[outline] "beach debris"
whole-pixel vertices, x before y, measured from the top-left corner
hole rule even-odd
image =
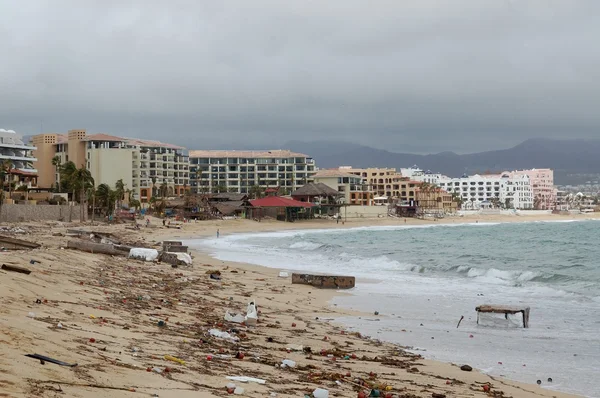
[[[4,250],[16,250],[35,249],[40,247],[41,245],[36,243],[24,240],[18,239],[3,235],[0,235],[0,244]]]
[[[176,357],[169,355],[164,355],[164,359],[167,360],[178,363],[181,365],[185,365],[185,361]]]
[[[329,391],[325,389],[320,388],[316,388],[313,392],[313,397],[316,398],[328,398],[329,396]]]
[[[29,312],[27,315],[28,319],[29,318],[35,319],[36,315],[34,312]]]
[[[31,258],[29,262],[31,265],[35,265],[37,263],[42,263],[38,260],[32,259]]]
[[[289,277],[289,273],[284,271],[282,271],[279,273],[279,277],[281,278],[285,278]]]
[[[282,362],[281,367],[284,368],[286,367],[293,368],[296,366],[296,362],[292,360],[286,359],[285,358]]]
[[[551,383],[553,382],[552,378],[548,378],[547,380],[550,384]]]
[[[446,398],[446,395],[445,394],[437,393],[433,392],[435,393],[432,393],[432,398]]]
[[[253,382],[259,384],[266,384],[266,380],[257,378],[242,376],[226,376],[226,379],[234,381],[236,381],[244,383]]]
[[[245,389],[241,387],[236,387],[233,392],[234,395],[243,395],[245,391]]]
[[[258,321],[258,314],[257,309],[255,303],[255,301],[253,301],[248,304],[247,309],[247,314],[245,318],[245,322],[247,326],[256,326],[256,325]]]
[[[378,316],[376,315],[379,315],[379,312],[377,311],[375,311],[374,314],[374,315]]]
[[[457,329],[460,325],[460,324],[464,318],[464,316],[461,316],[461,317],[458,322],[456,327]]]
[[[234,342],[239,340],[239,338],[230,334],[231,333],[220,331],[222,330],[215,329],[211,329],[208,331],[211,336],[227,340],[234,341]]]
[[[129,252],[128,258],[140,260],[150,262],[158,259],[159,255],[159,251],[155,249],[141,248],[132,248]]]
[[[226,311],[224,318],[225,321],[237,323],[242,323],[246,320],[245,319],[244,315],[240,314],[232,314],[228,312],[230,311]]]
[[[350,289],[355,287],[355,277],[351,276],[316,275],[292,273],[292,284],[302,284],[309,285],[320,288],[333,289]]]
[[[98,243],[88,241],[80,240],[71,240],[67,242],[67,249],[73,249],[91,253],[97,253],[118,256],[128,256],[129,251],[118,250],[116,246],[112,244],[108,244]]]
[[[208,274],[210,279],[217,280],[221,280],[221,272],[217,270],[210,270],[205,273]]]
[[[286,348],[286,350],[291,351],[304,351],[304,347],[301,345],[288,345]]]
[[[55,364],[62,366],[70,367],[74,367],[78,365],[76,364],[78,363],[72,364],[58,360],[45,356],[38,354],[27,354],[24,356],[40,360],[40,362],[42,365],[46,363],[47,362]]]
[[[463,365],[459,368],[463,371],[465,371],[469,372],[473,370],[473,368],[471,366],[467,365]]]
[[[3,264],[2,263],[1,269],[3,270],[20,273],[29,275],[32,271],[26,268],[11,265]]]

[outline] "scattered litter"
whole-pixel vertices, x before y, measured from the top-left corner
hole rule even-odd
[[[228,310],[225,314],[224,319],[225,321],[237,323],[241,323],[245,321],[245,317],[241,314],[235,314],[233,315],[229,313],[229,311]]]
[[[292,360],[286,359],[282,361],[281,367],[285,368],[286,367],[294,368],[296,366],[296,362]]]
[[[286,348],[287,350],[292,351],[303,351],[304,349],[305,348],[301,345],[288,345]]]
[[[130,252],[128,257],[131,258],[146,261],[153,261],[157,259],[159,255],[159,253],[156,249],[138,248],[131,248]]]
[[[248,304],[247,309],[247,314],[245,318],[246,325],[251,326],[256,326],[258,319],[258,315],[255,303],[254,301]]]
[[[36,359],[40,360],[40,362],[42,365],[46,362],[52,363],[55,364],[62,366],[73,367],[77,366],[77,363],[73,364],[72,364],[58,360],[45,356],[37,354],[26,354],[25,356]]]
[[[37,315],[33,312],[29,312],[27,315],[27,317],[34,319],[36,316]]]
[[[239,339],[238,337],[234,336],[233,336],[227,332],[224,332],[217,329],[209,329],[209,334],[214,337],[221,338],[227,340],[234,341],[238,341]]]
[[[325,389],[319,388],[318,388],[313,391],[313,397],[316,398],[328,398],[329,396],[329,391]]]
[[[240,387],[236,387],[234,391],[234,394],[237,395],[243,395],[245,391],[244,388]]]
[[[241,376],[227,376],[225,377],[229,380],[243,382],[243,383],[252,382],[260,384],[266,384],[266,380],[251,377]]]
[[[279,277],[281,278],[285,278],[289,277],[289,273],[287,272],[282,271],[282,272],[279,273]]]
[[[167,360],[178,363],[181,365],[185,365],[185,361],[173,356],[169,355],[165,355],[164,358],[166,360]]]

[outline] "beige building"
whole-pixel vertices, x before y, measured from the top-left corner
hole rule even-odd
[[[336,190],[344,195],[343,202],[347,204],[354,205],[370,206],[374,205],[374,192],[370,185],[364,182],[364,178],[360,176],[343,171],[337,170],[319,170],[313,177],[315,183],[322,183]]]
[[[426,213],[428,212],[441,213],[452,213],[457,211],[458,203],[453,199],[452,194],[444,190],[434,186],[416,188],[415,197],[419,210]]]
[[[372,188],[376,196],[390,198],[400,198],[399,190],[400,191],[399,181],[406,180],[395,168],[355,168],[348,166],[343,166],[338,168],[339,170],[347,173],[356,175],[363,178],[363,182],[369,184]]]
[[[22,187],[31,188],[35,188],[37,184],[38,170],[36,170],[34,164],[36,160],[33,152],[36,148],[33,146],[25,144],[22,140],[22,136],[11,130],[0,129],[0,161],[5,172],[4,181],[1,182],[4,189],[13,191]]]
[[[158,196],[160,187],[166,183],[167,196],[181,196],[189,186],[189,166],[187,156],[182,153],[185,148],[156,141],[133,139],[101,134],[87,134],[85,130],[71,130],[66,134],[42,134],[32,137],[32,143],[37,147],[33,154],[38,158],[34,165],[39,171],[38,186],[42,188],[50,188],[58,183],[61,178],[51,160],[56,156],[60,158],[60,165],[72,160],[77,167],[85,167],[92,173],[96,186],[103,183],[113,187],[118,180],[122,179],[128,189],[132,191],[131,197],[147,204],[152,196]]]
[[[286,150],[255,151],[217,150],[193,150],[189,152],[190,164],[190,176],[192,191],[196,193],[208,193],[223,190],[228,192],[249,193],[253,187],[257,186],[264,190],[270,188],[279,188],[284,192],[290,193],[313,181],[312,177],[315,172],[315,164],[313,159],[307,155]]]

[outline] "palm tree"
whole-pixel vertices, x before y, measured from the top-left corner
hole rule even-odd
[[[61,160],[60,156],[57,155],[52,158],[52,164],[55,168],[55,173],[56,173],[58,177],[57,186],[57,192],[60,192],[60,175],[59,171],[61,166]]]
[[[8,159],[7,159],[2,162],[2,170],[6,173],[8,174],[9,178],[8,185],[9,195],[9,199],[12,198],[12,171],[14,167],[12,161]],[[4,184],[4,176],[2,180],[3,186]]]
[[[100,184],[96,190],[96,197],[101,208],[105,209],[105,215],[110,217],[115,207],[116,200],[118,197],[117,192],[111,189],[109,185],[105,184]]]
[[[156,196],[156,183],[157,179],[154,175],[152,178],[151,176],[152,186],[152,197]]]
[[[168,184],[165,182],[163,182],[160,186],[159,190],[162,198],[164,198],[167,196],[168,188]]]
[[[122,202],[123,198],[124,200],[125,190],[125,184],[122,179],[120,179],[116,181],[115,186],[115,195],[117,199],[117,208],[121,210]]]

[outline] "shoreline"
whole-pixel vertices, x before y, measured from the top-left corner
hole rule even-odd
[[[600,220],[600,217],[593,214],[559,215],[548,214],[531,216],[481,215],[476,215],[439,220],[415,220],[408,219],[406,224],[400,220],[379,219],[363,220],[353,220],[344,225],[320,220],[314,224],[310,221],[297,225],[275,222],[277,225],[251,232],[239,228],[225,229],[225,233],[221,232],[222,237],[230,235],[246,235],[250,233],[257,233],[300,232],[307,230],[315,232],[345,229],[354,229],[399,228],[471,225],[479,224],[486,225],[509,223],[550,223],[594,221]],[[353,309],[347,306],[337,307],[332,307],[334,298],[346,296],[353,293],[343,291],[334,291],[324,304],[329,306],[338,313],[337,317],[328,320],[333,327],[349,327],[353,330],[361,331],[359,326],[337,322],[337,319],[344,318],[373,317],[372,313]],[[529,386],[535,389],[540,389],[536,385],[509,379],[504,376],[491,376],[481,370],[474,370],[494,381],[502,381],[505,386]],[[241,264],[251,267],[265,268],[276,272],[280,270],[304,272],[286,267],[269,267],[255,263],[249,264],[225,260],[224,263]],[[215,239],[208,232],[201,235],[178,237],[185,240],[206,239]],[[223,261],[213,256],[208,247],[204,249],[194,249],[194,251],[219,261]],[[580,396],[550,388],[541,389],[556,394],[566,394],[566,396]],[[449,364],[454,365],[454,363],[433,359],[424,359],[434,364]],[[415,349],[405,348],[415,354],[427,351],[427,346]],[[382,282],[374,279],[368,280],[357,278],[357,283],[377,283]],[[310,272],[317,274],[328,274],[325,272]],[[393,345],[399,344],[392,342],[384,342]],[[353,314],[347,314],[348,310]],[[385,318],[386,314],[380,317]]]
[[[166,265],[62,249],[71,238],[65,236],[67,227],[109,232],[126,239],[153,244],[167,239],[202,238],[214,237],[218,228],[222,235],[320,228],[324,229],[398,225],[425,225],[429,221],[375,219],[335,224],[335,220],[288,224],[276,221],[216,220],[185,224],[183,229],[150,228],[132,232],[123,225],[87,225],[56,223],[23,223],[18,225],[29,230],[28,235],[15,237],[43,243],[41,250],[8,252],[4,262],[28,267],[34,271],[29,275],[0,271],[0,288],[5,294],[5,306],[0,312],[5,327],[0,334],[4,363],[0,365],[0,389],[9,397],[54,397],[60,387],[65,395],[90,398],[109,391],[111,397],[152,396],[184,398],[225,396],[226,375],[243,375],[266,379],[268,384],[236,383],[246,390],[244,396],[261,397],[274,393],[279,397],[297,396],[321,387],[338,396],[353,397],[357,396],[356,379],[391,387],[390,393],[400,397],[431,397],[433,393],[451,396],[488,396],[484,389],[514,397],[576,397],[570,394],[489,376],[477,371],[466,372],[451,364],[419,358],[395,344],[378,342],[347,331],[328,319],[366,314],[330,305],[331,300],[341,293],[298,285],[278,277],[278,269],[218,260],[203,252],[194,252],[194,266],[174,269]],[[224,311],[243,312],[249,300],[256,300],[261,312],[257,328],[246,328],[223,322]],[[44,366],[22,355],[34,352],[70,362],[78,362],[80,366],[71,369],[48,364]],[[240,341],[234,343],[212,337],[207,333],[210,328],[226,329],[231,327],[239,329]],[[519,221],[543,221],[596,218],[586,214],[583,218],[545,215],[546,220],[519,217]],[[284,359],[295,360],[298,368],[288,370],[275,367]],[[312,348],[312,353],[285,350],[295,343]],[[211,281],[205,273],[211,270],[220,270],[222,281]],[[186,361],[182,365],[163,359],[166,354]],[[472,218],[461,217],[456,220],[490,220],[485,215]],[[157,319],[166,320],[167,328],[157,327]],[[240,351],[246,353],[243,361],[233,358]],[[319,355],[322,350],[334,357]],[[40,263],[29,264],[32,258]]]

